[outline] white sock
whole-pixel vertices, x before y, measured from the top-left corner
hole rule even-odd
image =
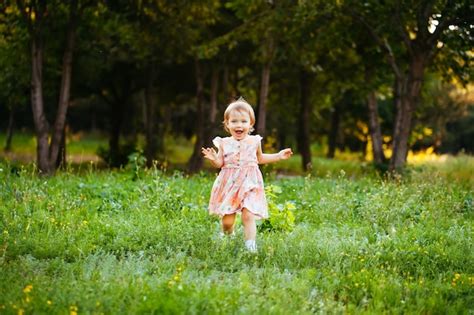
[[[257,252],[257,246],[255,240],[246,240],[245,242],[245,246],[247,249],[249,251],[254,253]]]
[[[224,237],[228,236],[232,237],[235,236],[235,231],[232,231],[232,233],[228,234],[221,231],[219,234],[219,238],[223,239]]]

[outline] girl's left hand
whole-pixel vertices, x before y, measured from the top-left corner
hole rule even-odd
[[[290,149],[292,148],[287,148],[282,150],[281,150],[278,154],[280,158],[280,159],[285,160],[290,158],[293,154],[292,150]]]

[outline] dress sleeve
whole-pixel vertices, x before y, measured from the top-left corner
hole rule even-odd
[[[222,138],[218,136],[219,137],[215,137],[212,141],[214,146],[218,148],[220,148],[221,145],[223,140]]]
[[[259,142],[264,138],[259,135],[255,135],[255,142],[257,143]]]

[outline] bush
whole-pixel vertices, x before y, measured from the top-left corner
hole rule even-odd
[[[263,221],[258,227],[259,231],[277,231],[290,232],[294,229],[295,223],[295,217],[292,211],[296,209],[294,204],[289,201],[282,203],[276,203],[277,195],[281,194],[282,190],[279,186],[275,185],[268,185],[265,187],[267,202],[268,202],[269,218]]]

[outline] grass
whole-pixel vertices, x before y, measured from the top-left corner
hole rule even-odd
[[[90,133],[86,134],[82,133],[77,133],[68,136],[67,141],[67,150],[68,154],[85,154],[90,155],[96,153],[99,146],[107,146],[107,140],[102,136],[98,134],[94,134]],[[14,134],[12,141],[12,151],[18,153],[35,153],[36,139],[34,135],[35,134],[18,132]],[[4,148],[5,142],[5,134],[0,132],[0,143]]]
[[[104,137],[97,134],[87,134],[77,133],[67,137],[67,144],[66,151],[69,162],[75,164],[88,163],[92,161],[96,163],[100,161],[96,153],[99,147],[108,145]],[[12,148],[10,152],[4,152],[5,138],[5,134],[0,132],[0,142],[1,146],[0,151],[0,160],[5,160],[11,163],[24,164],[30,163],[34,161],[36,157],[36,139],[34,135],[30,133],[26,133],[16,132],[12,139]]]
[[[461,157],[441,164],[420,165],[410,168],[405,177],[387,180],[370,173],[366,176],[350,176],[338,170],[339,164],[326,161],[317,164],[325,176],[288,177],[280,178],[271,173],[266,174],[266,184],[278,185],[283,191],[273,202],[278,204],[290,201],[295,205],[295,228],[290,231],[263,232],[258,235],[258,255],[248,254],[243,247],[242,227],[238,225],[236,238],[218,239],[219,221],[205,213],[214,175],[204,173],[190,177],[178,172],[166,174],[159,171],[128,168],[118,171],[96,171],[92,165],[80,173],[62,172],[51,178],[39,178],[32,167],[0,164],[0,313],[184,313],[235,314],[388,313],[437,313],[468,314],[474,304],[474,250],[473,246],[474,212],[472,179],[464,173],[472,171],[472,157]]]

